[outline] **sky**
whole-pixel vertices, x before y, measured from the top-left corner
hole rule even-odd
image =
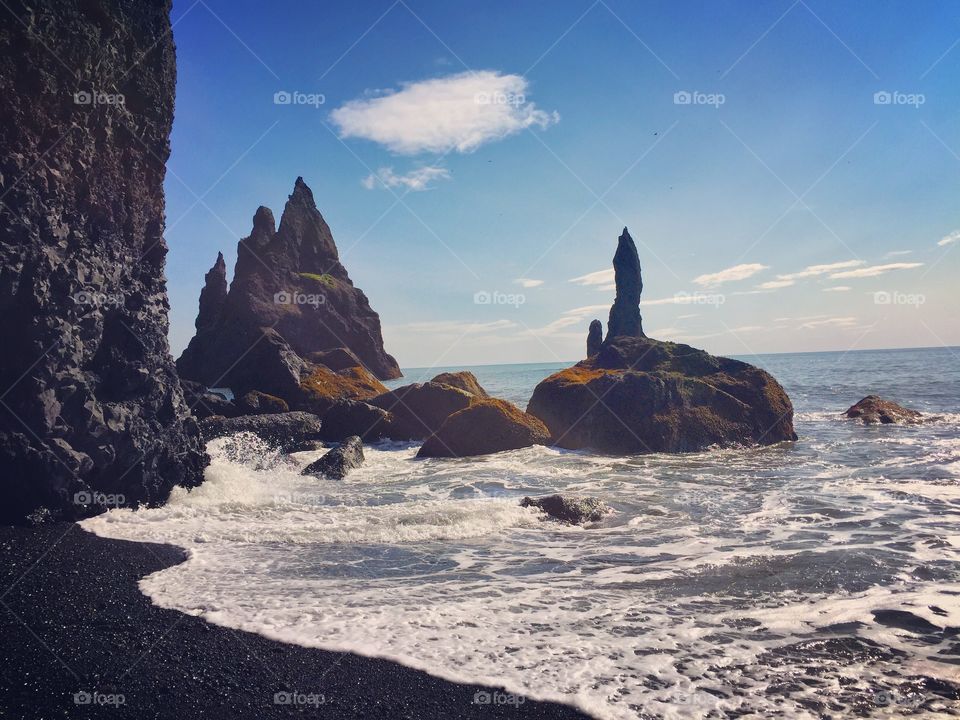
[[[954,2],[752,1],[543,0],[515,1],[384,0],[262,3],[243,0],[175,0],[172,16],[178,59],[176,110],[166,182],[171,349],[178,356],[191,337],[204,274],[223,250],[231,277],[238,239],[249,234],[255,208],[266,204],[278,217],[298,175],[311,187],[351,277],[382,318],[386,348],[405,367],[569,361],[583,358],[590,319],[606,320],[613,293],[611,259],[624,226],[636,241],[643,270],[642,320],[647,335],[742,357],[762,353],[960,345],[958,273],[960,246],[960,21]]]

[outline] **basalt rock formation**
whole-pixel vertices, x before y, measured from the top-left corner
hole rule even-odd
[[[921,422],[921,413],[875,395],[868,395],[852,406],[844,413],[847,418],[857,419],[866,424],[913,424]]]
[[[362,465],[364,461],[363,445],[360,437],[352,436],[345,439],[341,445],[330,450],[319,459],[309,465],[303,470],[301,474],[337,480],[343,480],[350,471]]]
[[[626,232],[621,236],[615,260],[617,292],[607,337],[597,354],[572,367],[549,376],[537,386],[526,410],[543,421],[550,430],[552,444],[569,449],[589,448],[610,453],[688,452],[701,450],[712,445],[768,444],[795,439],[792,404],[782,387],[765,371],[740,361],[715,356],[689,346],[647,338],[640,327],[639,301],[640,275],[634,244]]]
[[[603,339],[603,329],[602,324],[598,319],[594,319],[590,324],[588,332],[587,345],[587,357],[593,357],[600,351]]]
[[[398,378],[401,374],[395,360],[384,351],[379,318],[363,292],[354,286],[339,257],[330,229],[318,210],[312,192],[298,177],[277,229],[272,211],[261,206],[254,215],[252,233],[238,243],[238,255],[233,279],[226,297],[216,302],[220,259],[208,275],[194,337],[176,364],[182,376],[209,385],[230,387],[238,395],[254,389],[284,398],[294,407],[296,390],[311,373],[315,364],[326,364],[322,354],[337,348],[344,349],[329,360],[341,371],[344,353],[350,353],[373,375],[380,379]],[[208,308],[219,308],[214,318],[208,319]],[[206,295],[212,300],[204,305]]]
[[[74,518],[104,511],[100,498],[126,505],[163,502],[174,485],[198,485],[206,462],[196,421],[188,411],[169,351],[165,260],[163,183],[174,106],[175,54],[169,17],[170,1],[142,0],[57,1],[10,0],[0,24],[0,234],[0,394],[0,521],[17,522],[40,507],[44,516]]]
[[[529,447],[540,444],[546,444],[550,436],[547,427],[538,419],[502,399],[485,397],[476,399],[467,407],[448,416],[434,433],[428,437],[418,452],[418,457],[463,457],[481,455]]]
[[[598,522],[613,510],[600,499],[556,494],[534,498],[528,496],[523,498],[520,503],[521,507],[533,507],[537,508],[553,519],[566,523],[580,525],[590,522]]]
[[[215,325],[227,298],[228,290],[226,275],[226,267],[223,254],[219,252],[214,266],[205,274],[205,284],[201,291],[199,302],[199,311],[195,324],[196,330],[205,330]]]

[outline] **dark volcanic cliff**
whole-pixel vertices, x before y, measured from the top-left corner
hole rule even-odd
[[[88,515],[111,503],[162,502],[175,484],[199,484],[205,460],[197,427],[184,402],[167,343],[163,182],[174,104],[175,62],[168,2],[141,0],[26,2],[14,0],[4,7],[0,30],[0,267],[0,345],[4,350],[0,374],[0,521],[18,521],[41,506],[65,517]]]
[[[288,397],[307,369],[304,361],[314,361],[317,353],[336,348],[348,348],[372,374],[383,380],[401,376],[396,360],[384,351],[380,321],[364,293],[354,286],[340,259],[329,227],[316,207],[311,189],[298,177],[277,229],[272,211],[262,206],[256,211],[250,236],[239,241],[235,275],[215,321],[209,322],[205,298],[210,297],[218,264],[210,271],[202,294],[197,333],[176,363],[182,376],[212,386],[227,386],[239,393],[254,389]]]

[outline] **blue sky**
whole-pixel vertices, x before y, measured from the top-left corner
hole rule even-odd
[[[279,214],[298,174],[310,185],[352,277],[381,316],[387,346],[403,366],[575,360],[583,356],[589,320],[605,317],[613,295],[607,270],[624,224],[638,243],[645,284],[641,307],[648,334],[726,354],[960,345],[957,280],[960,261],[960,18],[952,2],[651,2],[551,0],[547,2],[264,2],[176,0],[173,15],[179,74],[171,157],[166,181],[172,348],[178,355],[191,336],[203,276],[221,249],[232,271],[238,239],[249,234],[253,212],[263,203]],[[277,92],[303,93],[288,105],[274,102]]]

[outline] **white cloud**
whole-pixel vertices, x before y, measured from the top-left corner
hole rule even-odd
[[[813,329],[821,327],[849,327],[855,325],[857,321],[857,317],[830,317],[825,319],[815,320],[811,320],[800,325],[800,329]]]
[[[955,230],[938,241],[937,244],[939,246],[945,246],[960,241],[960,230]]]
[[[543,280],[534,279],[526,278],[516,278],[513,282],[519,285],[524,288],[533,288],[541,286],[545,283]]]
[[[701,275],[693,279],[693,283],[706,287],[713,287],[728,282],[746,279],[767,268],[765,265],[755,263],[753,264],[740,264],[715,273]]]
[[[830,274],[830,279],[875,277],[894,270],[905,269],[910,269],[922,266],[924,263],[906,263],[902,262],[900,263],[894,263],[872,266],[841,272]]]
[[[449,76],[402,84],[401,88],[377,97],[351,100],[333,111],[331,117],[342,138],[356,137],[374,141],[399,154],[470,152],[488,142],[499,140],[533,126],[544,128],[560,120],[558,114],[541,110],[525,99],[529,83],[523,76],[492,71],[468,71]]]
[[[758,288],[766,290],[778,289],[791,286],[795,284],[795,281],[791,279],[780,279],[762,283]]]
[[[865,263],[861,260],[852,260],[828,264],[812,265],[799,272],[776,276],[780,280],[793,280],[821,275],[839,271],[850,268],[857,267]]]
[[[850,291],[852,288],[849,286],[835,286],[831,287],[823,288],[822,292],[843,292]]]
[[[441,167],[428,166],[415,169],[404,175],[398,175],[394,172],[392,167],[380,167],[376,173],[370,174],[361,181],[364,187],[371,190],[378,186],[382,188],[394,188],[402,186],[406,187],[413,191],[422,191],[428,189],[431,180],[450,179],[449,171]]]
[[[570,279],[569,282],[584,286],[588,286],[607,285],[615,280],[615,270],[612,268],[607,269],[593,272]]]
[[[903,256],[907,255],[912,254],[913,250],[901,250],[899,251],[891,251],[885,254],[884,258],[890,257]]]

